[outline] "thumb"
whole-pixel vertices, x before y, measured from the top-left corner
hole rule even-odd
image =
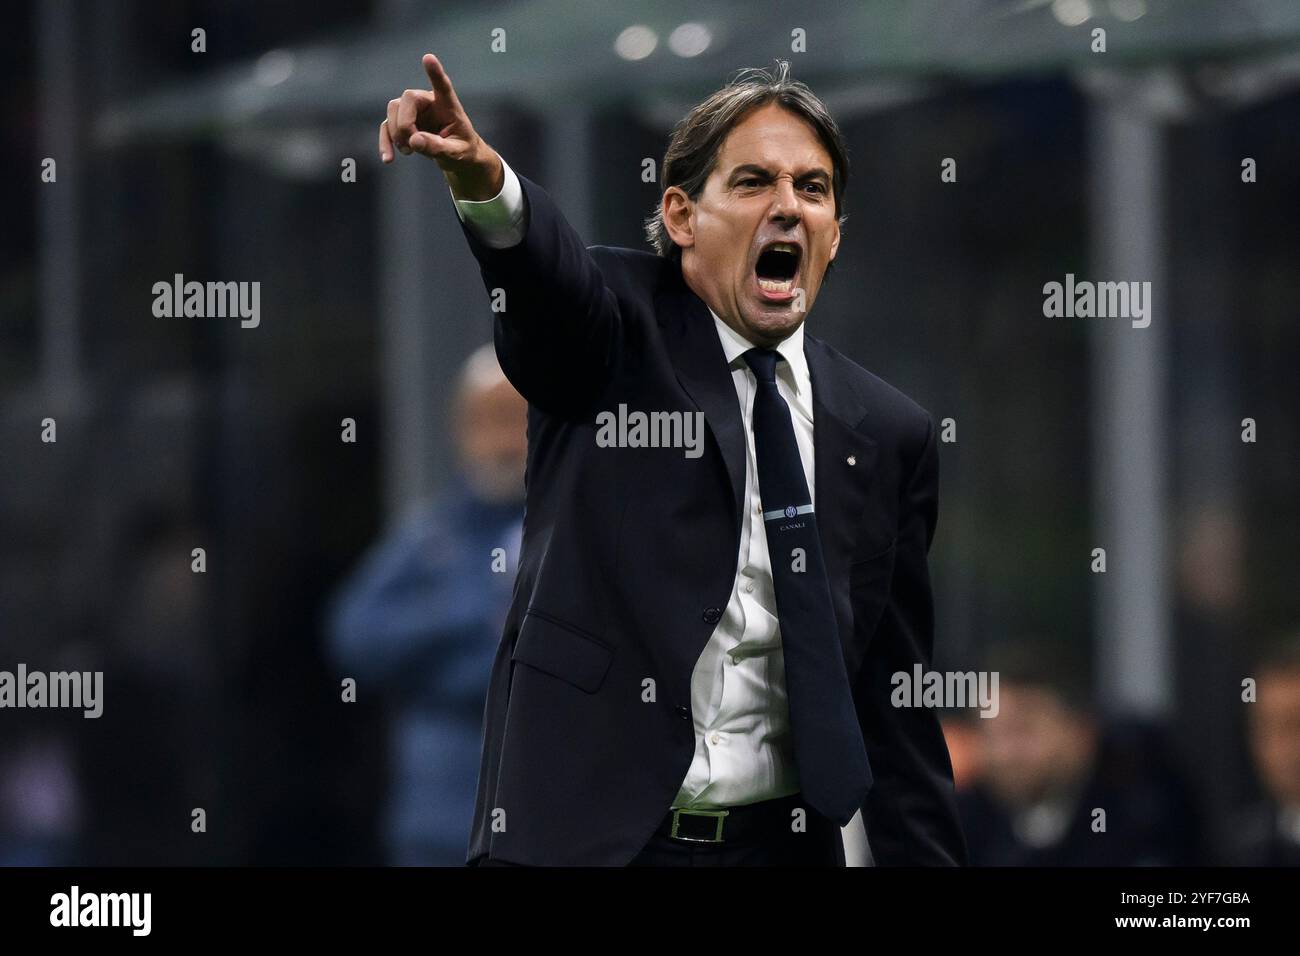
[[[414,151],[435,159],[446,154],[450,143],[442,137],[435,134],[424,132],[418,132],[411,135],[408,140],[409,147]]]

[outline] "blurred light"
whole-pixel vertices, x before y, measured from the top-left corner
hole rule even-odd
[[[275,131],[250,127],[230,131],[221,138],[220,143],[226,151],[248,162],[264,165],[280,176],[301,180],[337,179],[339,151],[337,144],[325,130],[314,128],[280,129]]]
[[[625,60],[640,60],[650,55],[657,46],[657,35],[653,29],[643,25],[634,25],[623,30],[616,39],[614,46],[616,54]]]
[[[1126,22],[1131,22],[1135,21],[1147,13],[1146,0],[1109,0],[1109,6],[1112,13],[1117,19]]]
[[[668,41],[670,49],[680,57],[694,57],[704,52],[710,46],[712,39],[711,31],[701,23],[684,23],[677,27],[671,34]]]
[[[1051,8],[1054,16],[1062,24],[1068,26],[1078,26],[1086,22],[1092,15],[1092,9],[1088,0],[1054,0]]]
[[[294,54],[287,50],[272,50],[263,55],[257,60],[254,71],[255,82],[263,86],[274,86],[284,82],[290,77],[294,70],[295,63]]]

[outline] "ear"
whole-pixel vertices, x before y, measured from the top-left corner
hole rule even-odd
[[[661,208],[665,227],[671,240],[680,248],[689,248],[694,246],[694,203],[681,187],[673,186],[665,190],[661,202]]]
[[[835,224],[835,235],[832,244],[830,255],[830,260],[834,260],[840,243],[840,226],[839,219],[836,217]]]

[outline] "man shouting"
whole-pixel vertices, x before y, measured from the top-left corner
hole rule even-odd
[[[420,154],[438,163],[493,303],[495,344],[501,368],[528,403],[527,514],[513,602],[492,670],[468,862],[472,865],[845,865],[841,830],[860,809],[876,864],[964,864],[967,852],[955,812],[949,755],[934,711],[890,706],[891,675],[931,665],[934,615],[926,560],[937,515],[937,444],[933,418],[918,404],[803,330],[838,247],[848,165],[842,134],[820,100],[781,63],[772,71],[747,70],[695,107],[674,129],[662,165],[662,199],[646,227],[655,252],[585,245],[541,186],[515,173],[475,131],[440,61],[424,55],[431,90],[408,90],[390,102],[378,139],[381,156]],[[635,412],[655,424],[701,414],[707,436],[702,455],[672,447],[673,430],[621,429],[619,441],[597,440],[597,420]]]

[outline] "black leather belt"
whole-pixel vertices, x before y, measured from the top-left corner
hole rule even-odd
[[[750,804],[726,807],[675,808],[669,811],[657,829],[655,834],[690,843],[721,843],[743,841],[790,829],[794,820],[793,811],[803,807],[810,815],[813,811],[803,803],[802,794],[796,794]]]

